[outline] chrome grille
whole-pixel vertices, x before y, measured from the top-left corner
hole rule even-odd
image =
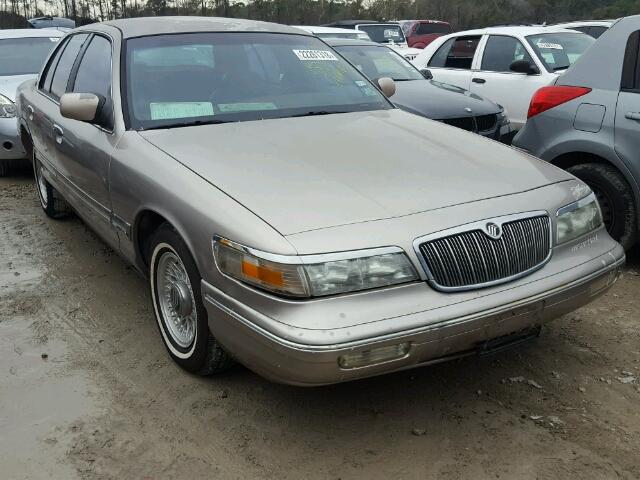
[[[543,265],[549,258],[551,251],[551,238],[550,221],[547,214],[514,219],[508,217],[502,222],[498,219],[480,222],[464,230],[449,234],[445,231],[442,236],[419,243],[418,247],[431,281],[436,288],[449,291],[469,289],[498,284],[527,274]],[[499,227],[501,234],[498,238],[493,238],[485,231],[490,225]]]

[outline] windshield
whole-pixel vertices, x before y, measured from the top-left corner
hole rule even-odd
[[[4,39],[0,40],[0,76],[7,76],[31,74],[38,74],[48,55],[59,38],[55,37],[38,37],[36,38],[18,38]]]
[[[389,48],[381,46],[339,46],[334,48],[370,79],[378,79],[384,77],[389,77],[397,81],[424,80],[424,78],[420,72],[401,56]]]
[[[372,24],[370,25],[359,25],[357,29],[364,31],[368,34],[372,41],[379,43],[407,43],[403,32],[400,26],[395,24]]]
[[[128,40],[126,53],[127,99],[130,123],[136,129],[159,128],[199,123],[214,123],[337,113],[394,108],[383,95],[354,68],[317,38],[309,36],[265,33],[198,33],[143,37]]]
[[[580,33],[548,33],[528,36],[527,40],[548,71],[552,72],[566,69],[576,62],[580,57],[595,41],[595,39],[587,35]]]

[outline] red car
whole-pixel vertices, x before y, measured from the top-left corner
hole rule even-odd
[[[404,20],[399,22],[406,36],[409,47],[418,48],[423,48],[440,36],[452,33],[452,29],[450,24],[446,22],[433,20]]]

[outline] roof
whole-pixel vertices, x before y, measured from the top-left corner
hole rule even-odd
[[[304,35],[310,35],[302,30],[279,24],[240,19],[217,17],[195,17],[164,16],[160,17],[143,17],[115,20],[87,25],[76,30],[106,30],[113,28],[119,30],[124,38],[128,38],[162,34],[202,32],[253,32],[280,33]]]
[[[304,31],[314,33],[347,33],[354,34],[354,30],[350,29],[321,26],[313,26],[293,25],[292,27],[304,30]]]
[[[377,47],[388,48],[387,46],[376,42],[371,41],[350,39],[331,38],[327,38],[322,40],[333,47],[348,46],[372,46]]]
[[[54,29],[38,29],[27,28],[23,29],[12,29],[0,30],[0,39],[17,38],[24,38],[61,37],[65,35],[65,33],[61,31]]]
[[[329,23],[325,24],[321,26],[334,27],[338,27],[343,26],[352,27],[352,29],[355,25],[366,24],[374,24],[379,22],[372,20],[340,20]]]
[[[560,23],[553,25],[557,27],[567,28],[583,26],[602,26],[609,27],[613,25],[616,20],[587,20],[583,21],[577,21]]]
[[[420,19],[407,19],[405,20],[400,20],[397,22],[401,23],[405,23],[409,22],[414,23],[437,24],[444,24],[449,25],[449,22],[440,20]]]
[[[493,34],[508,34],[518,36],[524,36],[548,33],[576,33],[575,31],[559,27],[549,26],[496,26],[496,27],[456,32],[447,36],[447,38],[453,36],[457,37],[462,36],[482,35]]]

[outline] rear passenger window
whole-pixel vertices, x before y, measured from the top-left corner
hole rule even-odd
[[[625,52],[622,76],[621,87],[622,90],[633,91],[640,91],[640,31],[636,31],[629,36]]]
[[[533,61],[523,45],[518,39],[508,36],[491,35],[488,40],[484,51],[481,69],[485,71],[504,72],[511,72],[510,66],[514,61],[521,60],[527,60],[530,64],[534,65]]]
[[[436,53],[429,63],[429,66],[436,67],[440,67],[458,69],[471,69],[473,59],[481,37],[460,37],[447,41]]]
[[[50,89],[50,93],[54,98],[58,99],[66,92],[68,80],[73,66],[80,50],[88,35],[86,34],[79,34],[72,37],[68,42],[61,55],[56,67]]]

